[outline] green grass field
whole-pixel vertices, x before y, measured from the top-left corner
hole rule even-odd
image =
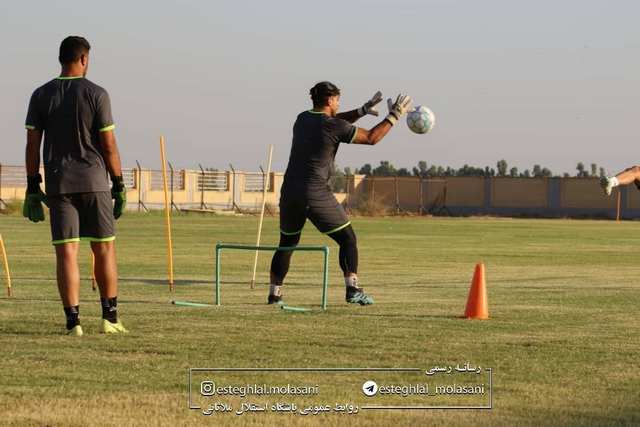
[[[1,365],[0,418],[5,425],[332,425],[636,425],[640,423],[640,309],[639,261],[640,223],[632,222],[463,218],[355,218],[353,222],[360,242],[360,282],[377,300],[371,307],[346,306],[337,260],[337,246],[308,224],[301,244],[329,244],[332,251],[328,312],[286,313],[265,304],[270,253],[260,253],[258,288],[249,290],[253,252],[227,252],[222,257],[222,307],[193,308],[170,306],[169,299],[213,303],[213,248],[216,241],[255,243],[256,217],[174,216],[175,296],[168,294],[163,217],[158,213],[147,215],[129,214],[120,219],[117,245],[120,282],[120,317],[131,332],[128,336],[101,336],[97,332],[101,309],[89,281],[89,248],[83,243],[80,262],[83,274],[81,316],[85,337],[73,338],[62,335],[64,317],[55,286],[55,266],[47,223],[33,224],[18,216],[0,216],[0,229],[7,247],[14,284],[14,298],[0,297]],[[208,417],[188,408],[187,383],[189,367],[315,367],[426,368],[467,362],[493,370],[493,410],[362,411],[356,415],[218,414]],[[321,255],[296,253],[285,296],[289,304],[307,306],[321,303]],[[276,379],[323,383],[324,402],[363,401],[361,375],[285,374]],[[485,321],[460,320],[476,261],[486,265],[491,320]],[[269,217],[264,223],[263,244],[277,244],[277,220]],[[230,375],[249,383],[274,380],[274,376]],[[394,374],[375,378],[398,383],[408,377]],[[385,402],[403,404],[400,397]]]

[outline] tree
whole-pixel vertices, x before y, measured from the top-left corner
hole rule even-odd
[[[397,176],[411,176],[411,175],[410,171],[406,168],[401,168],[397,170],[396,175]]]
[[[510,170],[510,176],[513,177],[518,177],[518,168],[516,167],[512,167]]]
[[[495,176],[495,170],[487,168],[489,167],[483,168],[475,167],[465,164],[463,167],[454,172],[452,176],[491,176],[492,172]]]
[[[542,177],[542,169],[540,165],[536,164],[533,166],[532,173],[533,177]]]
[[[357,172],[359,174],[370,176],[372,175],[372,166],[369,164],[367,163],[361,167]]]
[[[587,175],[584,164],[581,162],[579,162],[576,167],[576,169],[578,172],[576,176],[579,177],[584,177]]]
[[[605,168],[601,167],[599,169],[599,176],[602,177],[606,176]]]
[[[413,167],[412,171],[414,176],[426,177],[427,167],[427,162],[425,161],[419,161],[417,167]]]
[[[527,169],[525,169],[523,173],[522,172],[521,177],[530,178],[531,176],[530,171]]]
[[[545,167],[543,167],[541,172],[543,177],[551,177],[552,175],[552,174],[551,170]]]
[[[596,163],[592,163],[591,166],[591,177],[596,177],[597,175],[598,168]]]
[[[385,160],[380,162],[380,165],[373,170],[373,175],[378,176],[395,176],[396,174],[396,170],[395,168],[390,162]]]
[[[334,165],[332,165],[331,170],[331,176],[330,185],[333,192],[344,192],[346,187],[346,178],[344,172]]]
[[[507,175],[508,165],[506,161],[507,160],[501,159],[503,160],[498,161],[496,165],[498,173],[498,177],[499,176],[503,177]]]

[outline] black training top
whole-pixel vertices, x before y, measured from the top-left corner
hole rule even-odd
[[[114,129],[109,96],[105,89],[82,77],[58,77],[35,90],[31,96],[26,121],[26,128],[44,131],[43,159],[44,163],[46,191],[47,195],[109,191],[110,188],[107,171],[99,142],[99,133]]]
[[[333,162],[340,142],[351,143],[354,139],[357,132],[357,127],[342,119],[335,118],[320,112],[306,111],[299,114],[293,128],[293,136],[291,152],[283,184],[283,189],[292,186],[299,188],[326,187],[329,179]]]

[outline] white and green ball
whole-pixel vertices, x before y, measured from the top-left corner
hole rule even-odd
[[[433,112],[428,108],[423,106],[417,106],[407,114],[407,124],[411,131],[415,133],[422,134],[426,133],[432,130],[435,124],[435,116]]]

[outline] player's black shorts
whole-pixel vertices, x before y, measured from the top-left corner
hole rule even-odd
[[[115,231],[112,200],[110,192],[97,192],[93,193],[77,193],[52,196],[47,196],[50,212],[52,244],[59,244],[84,240],[99,242],[111,241],[115,239]]]
[[[319,231],[326,234],[330,234],[346,227],[350,224],[348,217],[342,205],[340,205],[331,191],[323,188],[315,191],[309,190],[304,191],[290,190],[283,189],[280,200],[280,229],[283,234],[292,235],[299,234],[302,230],[307,218],[312,222]]]

